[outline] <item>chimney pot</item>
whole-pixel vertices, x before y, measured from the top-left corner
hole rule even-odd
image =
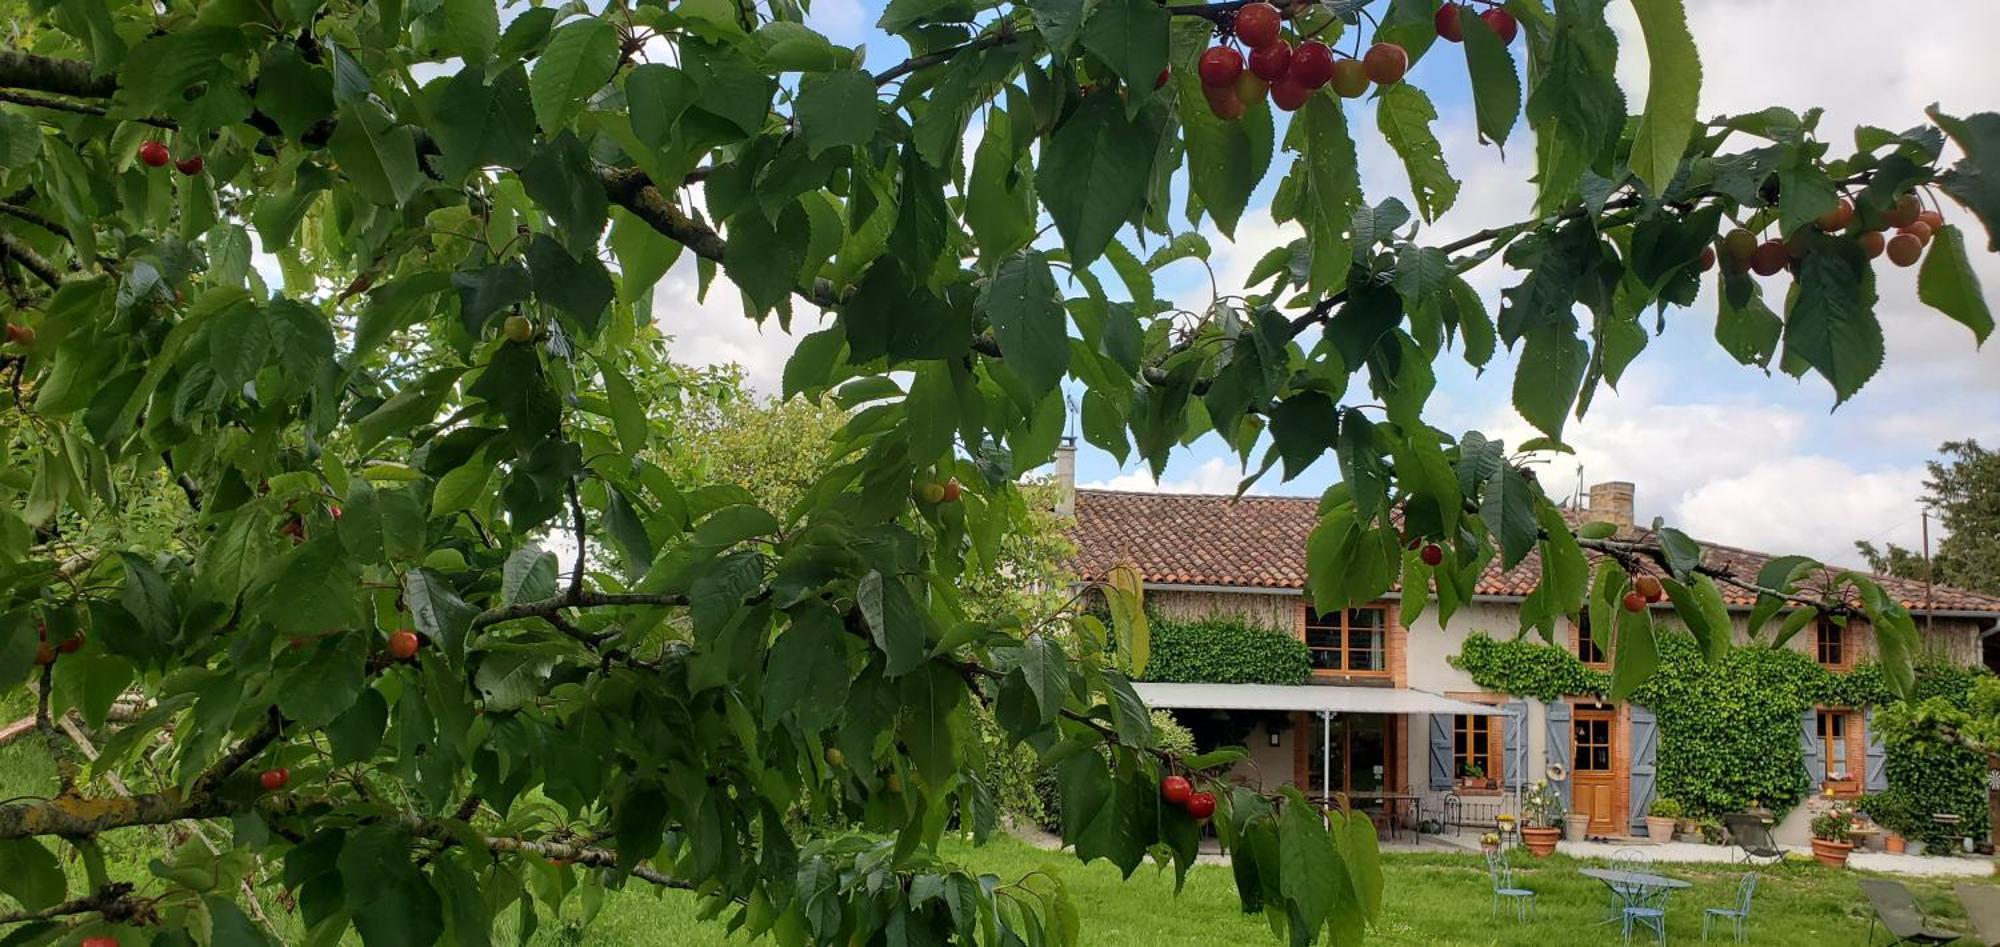
[[[1588,491],[1588,513],[1589,519],[1610,522],[1622,528],[1635,527],[1635,484],[1627,481],[1611,481],[1592,485]]]
[[[1067,518],[1073,517],[1076,496],[1075,461],[1076,450],[1074,437],[1065,436],[1056,451],[1055,457],[1056,477],[1058,496],[1055,511],[1058,517]]]

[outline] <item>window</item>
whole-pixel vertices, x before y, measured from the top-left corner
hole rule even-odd
[[[1848,748],[1848,734],[1852,724],[1850,712],[1841,710],[1823,710],[1818,712],[1818,735],[1825,767],[1824,778],[1827,783],[1836,785],[1853,782],[1855,778],[1850,766]]]
[[[1574,747],[1573,772],[1608,772],[1611,768],[1611,721],[1604,717],[1577,717],[1573,723]]]
[[[1577,616],[1575,624],[1575,634],[1576,655],[1582,663],[1592,666],[1603,666],[1608,663],[1605,652],[1595,640],[1590,623],[1587,609]]]
[[[1832,667],[1844,667],[1846,654],[1845,628],[1830,619],[1822,617],[1817,624],[1817,659],[1820,664]]]
[[[1504,718],[1492,716],[1454,715],[1454,779],[1467,782],[1481,782],[1503,778],[1504,765],[1502,753],[1505,744],[1499,725]]]
[[[1306,639],[1313,669],[1317,672],[1334,672],[1358,674],[1388,674],[1386,657],[1387,609],[1383,606],[1367,606],[1324,615],[1308,607],[1306,621]]]

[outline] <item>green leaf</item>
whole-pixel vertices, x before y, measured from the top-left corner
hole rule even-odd
[[[1647,101],[1634,135],[1630,163],[1632,170],[1656,195],[1663,194],[1676,174],[1694,129],[1703,73],[1681,0],[1636,0],[1633,4],[1644,35],[1649,69]]]
[[[350,706],[325,729],[331,748],[333,765],[345,765],[363,761],[372,757],[381,744],[388,721],[388,706],[381,694],[373,689],[363,689]]]
[[[586,15],[555,29],[530,76],[529,85],[535,119],[546,134],[565,128],[612,76],[618,62],[619,42],[616,30],[609,20]]]
[[[1013,125],[1017,120],[1008,112],[997,107],[990,109],[967,183],[965,220],[979,246],[982,263],[988,266],[1025,246],[1034,238],[1036,213],[1031,174],[1019,164]],[[1113,241],[1107,248],[1117,249],[1123,245]]]
[[[1612,654],[1613,667],[1609,698],[1614,701],[1625,701],[1654,674],[1659,664],[1658,647],[1649,608],[1634,612],[1619,608],[1617,612],[1617,635]]]
[[[1411,192],[1425,221],[1434,221],[1454,204],[1460,186],[1445,163],[1441,147],[1429,125],[1439,117],[1428,96],[1420,89],[1405,82],[1383,87],[1378,94],[1377,117],[1379,131],[1401,158],[1411,185]]]
[[[1295,788],[1286,786],[1279,820],[1280,890],[1296,917],[1294,931],[1317,932],[1335,910],[1337,886],[1343,882],[1338,854],[1332,844],[1319,811]],[[1317,939],[1308,934],[1294,937],[1294,942],[1304,942],[1305,938]]]
[[[12,897],[28,910],[37,911],[53,906],[62,901],[66,890],[66,880],[61,868],[53,855],[35,839],[22,838],[0,841],[0,891]]]
[[[284,714],[299,726],[316,729],[327,726],[351,707],[366,683],[367,648],[360,632],[348,631],[338,635],[336,641],[320,645],[311,652],[310,660],[282,670],[278,676],[277,705]]]
[[[1152,95],[1158,75],[1168,64],[1169,13],[1163,6],[1150,0],[1096,0],[1087,10],[1081,36],[1084,47],[1106,63],[1123,81],[1125,89],[1135,104]]]
[[[265,49],[259,71],[255,99],[257,108],[272,119],[287,136],[295,139],[303,135],[318,122],[331,117],[335,109],[331,73],[306,63],[294,44],[274,43]]]
[[[1044,144],[1036,179],[1045,206],[1062,236],[1075,265],[1082,267],[1094,262],[1145,197],[1158,136],[1126,118],[1120,97],[1108,89],[1088,96],[1066,122],[1059,126]]]
[[[1825,377],[1835,390],[1837,406],[1852,396],[1880,369],[1884,358],[1884,337],[1874,310],[1876,300],[1873,271],[1858,245],[1852,241],[1829,238],[1814,240],[1802,264],[1787,316],[1784,334],[1784,358],[1801,360]]]
[[[499,41],[499,24],[498,5],[488,0],[442,0],[433,16],[442,21],[441,51],[472,64],[483,64],[489,61]]]
[[[1468,14],[1459,16],[1474,101],[1476,121],[1482,143],[1489,140],[1502,147],[1519,118],[1522,106],[1522,88],[1514,59],[1509,49],[1482,17]]]
[[[676,123],[700,94],[697,82],[684,71],[662,63],[646,63],[638,66],[626,75],[625,90],[633,134],[641,143],[654,148],[664,148],[669,144]]]
[[[449,280],[458,293],[460,318],[468,333],[480,336],[496,314],[525,300],[533,285],[528,270],[516,262],[508,261],[476,269],[459,271],[452,274]]]
[[[1143,599],[1143,580],[1137,569],[1126,562],[1111,568],[1105,579],[1105,594],[1115,632],[1119,665],[1132,678],[1143,678],[1150,659],[1150,631]]]
[[[410,127],[398,124],[378,106],[366,101],[351,101],[340,104],[338,125],[327,147],[349,182],[367,199],[375,203],[400,207],[422,187],[423,178],[418,168],[414,137]]]
[[[636,456],[647,446],[650,434],[650,426],[645,414],[645,407],[630,382],[615,369],[600,363],[599,372],[604,381],[605,393],[614,427],[621,446],[627,453]]]
[[[492,165],[519,169],[531,160],[534,130],[525,71],[517,66],[503,71],[488,83],[482,66],[469,66],[448,81],[436,107],[430,130],[441,152],[439,171],[447,180],[459,180],[475,168]]]
[[[588,334],[594,335],[599,329],[605,309],[610,305],[615,293],[609,272],[594,255],[579,260],[574,258],[555,240],[543,234],[536,234],[529,243],[525,255],[535,296],[543,302],[573,316]]]
[[[357,577],[354,565],[343,556],[340,544],[330,539],[310,541],[268,565],[250,594],[251,613],[272,624],[280,635],[310,637],[338,628],[359,624],[361,616],[356,600]]]
[[[1926,113],[1948,134],[1965,156],[1938,177],[1939,183],[1944,191],[1975,214],[1984,224],[1989,236],[1988,250],[2000,253],[2000,114],[1983,111],[1960,119],[1943,113],[1934,103]]]
[[[1311,250],[1310,287],[1319,293],[1334,293],[1345,287],[1354,257],[1354,241],[1350,235],[1355,214],[1364,201],[1355,144],[1348,129],[1344,110],[1330,93],[1315,93],[1295,115],[1287,134],[1287,148],[1300,154],[1296,167],[1303,170],[1309,198],[1298,215],[1308,234]]]
[[[883,672],[888,677],[898,677],[918,668],[922,664],[928,649],[925,617],[901,580],[872,570],[858,584],[857,601],[874,641],[887,657]]]
[[[477,610],[468,605],[441,577],[426,569],[413,569],[405,574],[403,592],[406,605],[417,630],[446,649],[446,653],[454,662],[463,657],[465,639]]]
[[[1535,326],[1525,336],[1513,387],[1514,403],[1521,416],[1550,437],[1559,440],[1580,389],[1590,358],[1588,343],[1577,336],[1572,319]]]
[[[818,732],[837,720],[850,686],[847,654],[842,645],[846,635],[838,615],[826,608],[814,606],[794,615],[791,626],[779,635],[769,652],[764,683],[766,696],[763,710],[765,727],[773,727],[785,714],[792,714],[803,731]]]
[[[1069,367],[1070,351],[1066,316],[1048,260],[1038,251],[1027,251],[1007,259],[988,283],[980,305],[991,325],[1007,366],[1028,386],[1030,394],[1036,397],[1055,388]]]
[[[1503,464],[1486,484],[1481,504],[1481,518],[1492,533],[1502,554],[1502,569],[1512,569],[1533,549],[1537,539],[1536,497],[1532,488],[1514,466]]]
[[[470,509],[485,496],[492,469],[486,465],[476,461],[452,469],[439,479],[432,493],[430,516],[436,518],[454,514],[461,510]]]
[[[1036,634],[1028,637],[1021,648],[1019,670],[1033,695],[1040,714],[1040,720],[1045,724],[1054,720],[1069,696],[1071,674],[1067,657],[1058,643],[1052,637]]]
[[[558,577],[555,556],[537,546],[528,546],[516,550],[508,556],[503,565],[501,599],[504,604],[541,601],[551,598],[556,594]]]
[[[613,207],[611,211],[612,223],[609,242],[619,266],[618,299],[629,306],[635,304],[662,279],[679,257],[683,249],[683,245],[660,233],[622,207]]]
[[[772,221],[756,208],[744,210],[730,219],[723,266],[759,315],[784,305],[798,283],[798,275],[804,265],[810,229],[806,213],[800,204],[792,202]]]
[[[550,218],[566,246],[578,257],[593,256],[597,253],[599,235],[607,219],[609,202],[604,186],[595,173],[586,146],[575,135],[565,132],[536,149],[532,158],[520,171],[520,179],[528,194]]]
[[[1918,294],[1919,300],[1972,329],[1976,342],[1983,344],[1994,330],[1994,320],[1968,256],[1962,230],[1947,223],[1935,235],[1919,272]]]
[[[1176,70],[1178,112],[1187,151],[1186,165],[1190,189],[1224,235],[1232,238],[1253,191],[1259,186],[1271,164],[1276,139],[1270,107],[1262,100],[1247,108],[1241,118],[1232,122],[1217,118],[1207,106],[1197,72],[1192,67]],[[1189,202],[1190,222],[1194,223],[1195,202]]]
[[[851,69],[809,76],[801,82],[795,114],[810,155],[815,158],[833,147],[865,145],[873,140],[879,115],[874,82],[868,73]]]

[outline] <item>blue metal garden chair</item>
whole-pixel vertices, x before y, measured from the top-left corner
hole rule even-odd
[[[1488,852],[1486,858],[1493,885],[1492,915],[1496,918],[1502,899],[1512,902],[1517,922],[1535,918],[1536,892],[1518,886],[1513,877],[1513,870],[1501,852]]]
[[[1625,906],[1622,913],[1622,930],[1624,942],[1630,943],[1634,927],[1652,928],[1657,943],[1665,944],[1665,933],[1664,929],[1668,898],[1672,889],[1658,888],[1648,888],[1636,893],[1632,902]]]
[[[1707,908],[1703,914],[1702,938],[1707,941],[1711,923],[1718,919],[1727,919],[1732,926],[1733,938],[1736,942],[1744,942],[1747,936],[1747,923],[1750,913],[1754,891],[1759,879],[1759,873],[1751,872],[1744,874],[1739,884],[1736,901],[1734,907]]]
[[[1604,923],[1623,922],[1624,909],[1637,903],[1641,891],[1618,884],[1610,884],[1611,901],[1607,907]],[[1635,848],[1625,847],[1616,850],[1609,859],[1607,867],[1614,871],[1633,873],[1646,872],[1651,866],[1647,856]]]

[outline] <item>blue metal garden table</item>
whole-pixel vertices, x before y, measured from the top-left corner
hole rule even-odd
[[[1657,905],[1663,910],[1665,895],[1673,891],[1690,888],[1689,882],[1651,873],[1608,869],[1585,868],[1579,874],[1602,881],[1622,904],[1618,917],[1609,918],[1603,923],[1614,923],[1626,919],[1633,909]],[[1661,931],[1664,935],[1663,913],[1661,919]]]

